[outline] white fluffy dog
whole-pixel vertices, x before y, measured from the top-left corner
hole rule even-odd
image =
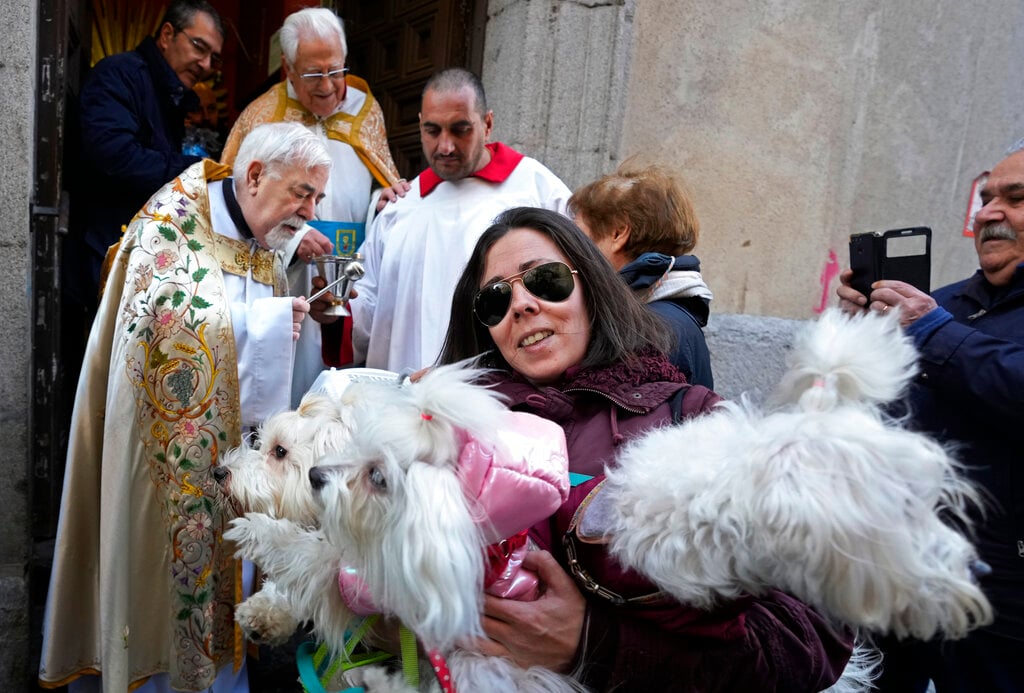
[[[764,412],[747,402],[725,403],[707,415],[649,434],[628,447],[600,493],[611,518],[603,528],[611,537],[612,553],[685,603],[706,607],[744,592],[759,594],[769,587],[784,589],[839,621],[867,631],[928,639],[934,636],[957,638],[992,619],[991,607],[974,580],[974,571],[984,572],[973,547],[956,526],[967,527],[966,509],[979,500],[948,451],[927,437],[907,430],[884,415],[880,407],[898,397],[916,373],[916,350],[898,328],[897,316],[866,315],[851,318],[833,309],[798,336],[773,406]]]
[[[238,514],[257,512],[294,521],[297,527],[313,528],[317,527],[319,507],[315,500],[307,474],[324,455],[342,449],[349,439],[350,433],[342,402],[321,394],[307,394],[296,410],[274,414],[260,427],[257,447],[242,446],[228,451],[213,474]],[[272,580],[266,580],[260,589],[236,608],[236,620],[250,640],[271,645],[282,644],[300,625],[288,594],[279,590]]]
[[[481,372],[454,366],[434,369],[417,382],[400,385],[356,384],[347,389],[350,444],[326,457],[309,475],[322,508],[320,532],[310,533],[296,523],[259,514],[236,519],[225,536],[238,545],[238,555],[258,563],[289,596],[297,618],[311,620],[317,637],[341,652],[347,632],[368,605],[401,621],[415,634],[426,650],[444,652],[456,686],[463,690],[579,691],[576,682],[540,668],[521,670],[508,660],[479,656],[457,646],[483,634],[481,626],[482,590],[485,580],[484,547],[508,535],[495,526],[525,528],[552,513],[569,489],[562,430],[548,420],[509,412],[496,394],[472,383]],[[520,499],[537,491],[550,497],[550,488],[565,487],[535,516],[516,525]],[[518,496],[496,509],[473,495],[482,487]],[[498,463],[513,448],[531,469],[524,475]],[[511,417],[530,417],[529,428],[509,422]],[[553,459],[556,478],[537,459]],[[381,683],[378,671],[362,681]],[[403,687],[401,680],[390,678],[386,686]],[[475,461],[466,466],[467,450]]]

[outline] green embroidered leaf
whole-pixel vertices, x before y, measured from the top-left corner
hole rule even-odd
[[[209,444],[208,440],[205,437],[200,440],[200,444],[203,449],[207,448]]]
[[[209,308],[212,304],[208,302],[199,296],[193,296],[191,303],[192,307],[201,309],[205,308]]]
[[[191,235],[194,231],[196,226],[196,219],[194,215],[191,215],[182,222],[181,227],[183,234]]]
[[[182,450],[180,446],[176,442],[171,450],[171,454],[174,459],[180,458]],[[187,460],[182,460],[181,463],[183,465],[187,464]]]
[[[169,300],[167,296],[159,296],[156,300],[156,305],[161,306]]]
[[[227,440],[227,436],[225,431],[220,431],[218,435],[218,437],[221,441],[225,441]]]
[[[179,592],[178,595],[181,601],[186,604],[190,606],[196,606],[198,602],[192,595],[185,592]]]
[[[174,292],[172,299],[172,307],[176,308],[180,306],[186,297],[186,292],[178,290]]]
[[[213,415],[211,409],[206,409],[204,417],[208,420],[212,419]]]
[[[176,620],[181,621],[188,620],[191,615],[191,609],[186,608],[179,611],[176,616]]]
[[[204,496],[203,500],[203,504],[207,512],[211,514],[215,511],[214,510],[212,502],[209,498]]]
[[[168,241],[174,241],[176,237],[176,234],[173,228],[165,225],[158,226],[159,233]]]
[[[193,239],[190,239],[187,244],[188,248],[194,252],[198,252],[204,248],[203,244]]]
[[[137,324],[138,323],[133,323],[127,328],[127,332],[130,334],[134,331]]]
[[[197,594],[194,602],[198,605],[202,605],[209,601],[210,597],[210,591],[205,591]]]
[[[162,463],[166,463],[166,456],[162,453],[156,453],[154,456],[158,461]]]
[[[208,272],[208,268],[198,268],[192,275],[192,279],[197,283],[201,282]]]
[[[157,368],[168,361],[167,354],[159,349],[155,349],[150,355],[149,364],[150,368]]]
[[[180,469],[188,471],[189,470],[194,470],[196,467],[195,463],[186,458],[179,461],[179,465]]]

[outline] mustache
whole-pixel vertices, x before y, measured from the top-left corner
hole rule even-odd
[[[978,234],[980,242],[984,242],[990,240],[1005,240],[1014,241],[1018,238],[1016,232],[1005,222],[988,224],[981,228]]]

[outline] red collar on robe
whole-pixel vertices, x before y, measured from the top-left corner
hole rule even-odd
[[[482,168],[470,175],[495,183],[504,182],[511,174],[522,159],[524,155],[502,143],[497,142],[484,145],[490,151],[491,157],[490,162]],[[420,195],[423,199],[432,192],[440,183],[444,182],[431,168],[427,168],[419,175]]]

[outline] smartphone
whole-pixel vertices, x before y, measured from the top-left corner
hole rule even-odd
[[[887,279],[903,281],[925,292],[930,292],[930,259],[931,229],[927,227],[912,227],[883,231],[851,234],[849,244],[850,266],[853,271],[851,286],[866,296],[870,296],[872,283],[882,279]]]

